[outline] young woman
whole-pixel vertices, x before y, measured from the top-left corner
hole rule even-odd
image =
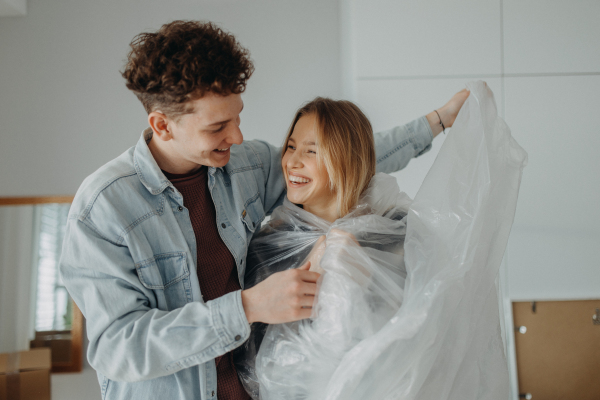
[[[476,117],[476,108],[488,105],[491,94],[485,85],[476,87],[479,98],[469,103],[475,108],[467,112],[479,124],[466,135],[458,135],[463,141],[467,157],[441,162],[457,167],[447,176],[452,184],[473,183],[461,199],[453,198],[453,191],[438,183],[441,192],[448,191],[449,197],[436,206],[433,195],[411,206],[411,200],[399,190],[395,178],[375,173],[375,153],[371,125],[362,112],[351,102],[317,98],[297,111],[286,138],[282,156],[282,165],[287,187],[287,198],[251,242],[247,259],[246,288],[251,287],[275,272],[298,267],[310,260],[312,269],[321,274],[310,320],[278,325],[253,324],[251,337],[236,355],[238,373],[248,392],[254,399],[445,398],[484,398],[481,391],[493,391],[493,397],[507,395],[507,372],[499,332],[497,301],[493,277],[501,261],[495,257],[491,264],[479,253],[485,248],[494,256],[507,238],[506,223],[498,225],[499,220],[511,222],[516,194],[514,180],[520,178],[524,152],[512,140],[502,124],[487,137],[480,121],[497,123],[493,112],[481,112],[483,119]],[[508,156],[488,162],[492,172],[504,168],[508,179],[500,179],[502,194],[489,197],[489,183],[462,164],[489,175],[490,168],[478,168],[483,147],[467,148],[478,136],[500,148],[498,154]],[[487,225],[481,223],[480,199],[503,203],[504,219],[495,214]],[[462,225],[466,236],[459,229],[440,243],[428,239],[458,228]],[[405,236],[412,241],[405,266],[404,248]],[[408,212],[413,212],[411,225],[417,227],[407,236]],[[434,267],[419,268],[421,260],[434,262]],[[482,237],[479,244],[463,237]],[[443,316],[435,310],[450,307]],[[483,225],[489,230],[473,235]],[[495,232],[492,239],[486,240],[488,231]],[[448,202],[456,206],[445,212]],[[477,376],[469,375],[470,371],[480,371]],[[474,350],[464,343],[476,344]],[[452,149],[440,155],[443,159]]]

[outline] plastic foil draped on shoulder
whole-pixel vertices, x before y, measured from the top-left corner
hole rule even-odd
[[[471,92],[413,202],[400,191],[395,179],[383,174],[377,174],[358,204],[350,214],[330,224],[286,201],[273,215],[271,220],[257,235],[250,245],[247,264],[246,287],[251,287],[275,272],[298,267],[308,259],[322,271],[312,318],[298,322],[276,325],[253,324],[251,337],[236,353],[236,365],[242,382],[255,399],[340,399],[458,399],[462,400],[505,399],[509,396],[508,372],[501,335],[496,280],[514,216],[522,170],[528,160],[525,151],[514,141],[507,126],[498,115],[493,95],[484,82],[468,84]]]

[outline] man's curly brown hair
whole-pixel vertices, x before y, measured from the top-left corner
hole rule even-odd
[[[187,21],[174,21],[164,25],[156,33],[141,33],[134,38],[130,45],[131,49],[122,75],[126,80],[126,87],[134,92],[148,113],[159,110],[172,119],[193,111],[189,105],[189,101],[201,98],[208,92],[225,95],[242,93],[245,89],[247,81],[255,70],[248,51],[239,44],[233,35],[226,32],[211,22]]]

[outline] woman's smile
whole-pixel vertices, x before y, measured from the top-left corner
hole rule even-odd
[[[317,141],[318,137],[317,132],[318,127],[316,115],[308,114],[301,117],[296,124],[293,131],[286,144],[286,151],[282,159],[282,167],[286,178],[287,196],[290,201],[295,204],[301,204],[305,209],[322,218],[332,221],[338,218],[337,211],[336,194],[331,188],[329,176],[323,161],[319,158]]]
[[[293,187],[301,187],[306,185],[307,184],[312,182],[312,180],[306,177],[298,175],[292,172],[288,172],[288,184]]]

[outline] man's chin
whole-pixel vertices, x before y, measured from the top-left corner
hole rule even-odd
[[[226,155],[222,155],[216,154],[216,158],[215,156],[211,157],[210,162],[209,167],[211,166],[216,168],[220,168],[226,166],[230,159],[230,153],[228,152],[227,151]]]

